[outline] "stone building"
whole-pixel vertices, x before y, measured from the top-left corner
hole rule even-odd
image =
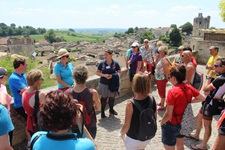
[[[7,45],[10,53],[13,54],[23,54],[27,56],[29,56],[33,53],[35,48],[34,41],[33,39],[29,38],[9,38],[7,41]]]
[[[200,31],[202,30],[200,29],[209,29],[210,21],[210,16],[207,16],[205,19],[202,14],[203,13],[199,13],[198,16],[199,17],[194,18],[193,26],[193,30],[192,35],[194,37],[203,37],[204,35],[204,33]]]
[[[206,64],[210,56],[209,49],[210,46],[218,46],[219,48],[219,54],[224,57],[225,55],[225,30],[211,30],[207,28],[209,28],[210,20],[210,16],[209,16],[205,18],[202,17],[202,13],[199,13],[198,17],[194,18],[193,31],[193,32],[190,45],[193,50],[197,51],[198,58],[196,56],[198,63],[202,64]]]

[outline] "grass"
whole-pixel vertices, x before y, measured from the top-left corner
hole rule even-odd
[[[13,58],[10,56],[4,56],[6,57],[1,57],[0,66],[5,68],[6,69],[7,69],[8,78],[11,75],[14,70],[13,65],[14,58]],[[45,88],[56,85],[56,80],[50,78],[51,74],[50,75],[50,70],[47,68],[42,67],[42,68],[39,69],[43,72],[44,78],[44,82],[42,84],[41,89],[44,88]],[[29,72],[32,69],[37,68],[38,64],[39,64],[39,60],[32,61],[31,59],[27,59],[27,61],[28,67],[25,73]],[[6,85],[8,93],[11,94],[8,83],[7,81]]]
[[[96,33],[96,36],[93,36],[93,34],[82,34],[74,32],[63,30],[54,30],[55,35],[58,36],[63,36],[66,41],[69,42],[73,42],[86,41],[96,43],[102,42],[106,40],[107,38],[111,36],[111,34],[110,34],[106,36],[101,36],[100,34],[98,37]],[[37,42],[42,39],[44,39],[44,34],[41,34],[37,35],[31,35],[29,36],[35,40],[35,42]],[[19,38],[22,36],[11,36],[15,38]]]

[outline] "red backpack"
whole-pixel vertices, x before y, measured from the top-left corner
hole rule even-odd
[[[81,104],[83,107],[83,111],[81,111],[81,112],[83,116],[84,123],[85,125],[89,125],[91,122],[93,112],[93,108],[90,113],[89,111],[88,113],[87,107],[86,109],[86,105],[84,101],[84,100],[81,95],[76,96],[75,93],[71,87],[67,92],[71,95],[72,95],[73,98],[75,102]],[[75,117],[73,120],[73,125],[76,125],[77,127],[76,119]]]

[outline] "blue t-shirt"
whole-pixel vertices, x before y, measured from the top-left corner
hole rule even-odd
[[[20,93],[21,90],[25,88],[27,88],[26,75],[24,73],[20,75],[15,72],[13,72],[9,78],[9,80],[8,81],[11,92],[14,98],[14,106],[15,108],[19,108],[22,107],[22,95]]]
[[[112,62],[109,66],[106,62],[106,60],[104,60],[100,62],[98,66],[98,70],[99,70],[104,74],[112,74],[118,71],[119,70],[121,70],[120,66],[117,61],[113,60],[112,61]],[[100,83],[107,85],[109,85],[109,80],[107,78],[103,77],[100,78]]]
[[[128,49],[126,53],[126,57],[129,57],[129,59],[133,50],[131,47],[130,49]]]
[[[6,134],[14,129],[14,127],[12,123],[11,119],[8,113],[8,111],[4,106],[0,104],[0,136],[1,136]]]
[[[95,148],[94,144],[90,139],[84,138],[71,139],[65,140],[54,140],[46,137],[47,132],[43,131],[38,131],[40,132],[37,132],[32,136],[31,141],[37,136],[41,134],[44,134],[39,138],[38,138],[36,142],[35,142],[33,146],[33,150],[95,150]]]
[[[67,67],[63,66],[64,65],[60,62],[58,62],[55,66],[54,68],[54,72],[56,76],[60,75],[61,76],[61,80],[69,85],[71,86],[69,87],[73,87],[74,81],[72,76],[74,68],[72,64],[69,61],[66,66]],[[60,84],[58,84],[58,88],[66,88],[66,87]]]

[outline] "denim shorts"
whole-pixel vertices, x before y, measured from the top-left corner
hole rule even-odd
[[[174,125],[168,122],[166,123],[161,126],[162,132],[162,139],[161,139],[163,144],[166,145],[170,146],[174,146],[176,143],[176,138],[180,138],[182,137],[179,132],[180,132],[181,126],[180,124]]]

